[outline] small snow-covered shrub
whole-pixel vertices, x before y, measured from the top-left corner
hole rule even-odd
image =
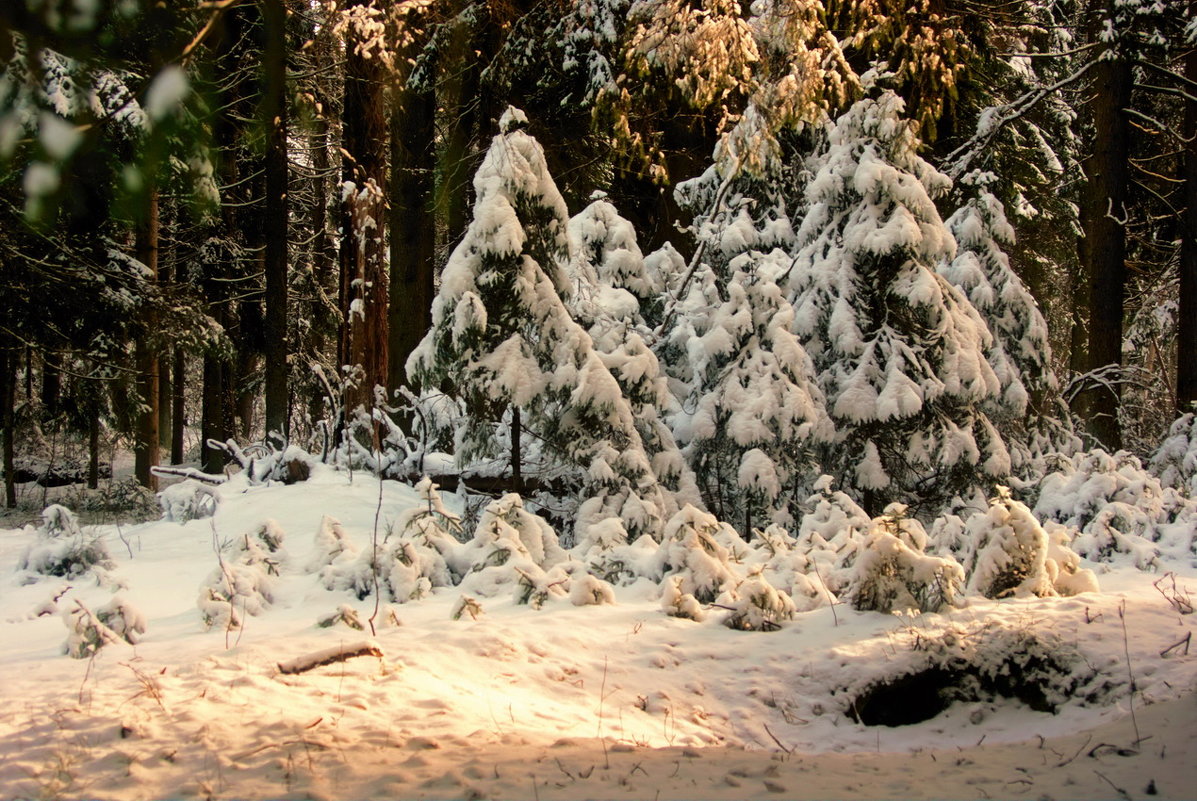
[[[1046,567],[1048,544],[1047,534],[1025,505],[1012,499],[1007,488],[1001,486],[986,513],[974,515],[967,523],[967,533],[975,548],[966,563],[969,575],[969,589],[990,598],[1032,595],[1047,596],[1056,594]]]
[[[614,589],[609,583],[587,573],[576,573],[571,577],[570,586],[570,601],[576,606],[615,604]]]
[[[794,601],[785,593],[772,586],[760,573],[751,575],[720,597],[719,606],[730,607],[722,623],[729,628],[747,631],[775,631],[781,628],[780,621],[792,619],[797,611]]]
[[[817,560],[818,571],[830,591],[837,594],[842,592],[851,578],[851,566],[871,527],[871,520],[862,508],[843,492],[832,489],[833,478],[824,474],[814,483],[815,494],[807,498],[806,505],[812,510],[801,519],[794,549],[807,555],[813,562]]]
[[[61,505],[54,504],[47,507],[42,514],[43,523],[36,531],[37,539],[24,552],[18,563],[18,570],[27,570],[37,574],[74,579],[96,568],[111,569],[115,566],[101,538],[84,532],[73,512]]]
[[[765,529],[757,531],[752,554],[744,563],[749,573],[760,573],[771,586],[791,597],[798,611],[808,611],[836,599],[824,582],[829,571],[817,559],[814,551],[800,552],[798,540],[778,524],[772,524]],[[832,552],[819,549],[819,554],[828,554]]]
[[[570,581],[569,576],[560,565],[553,567],[547,572],[534,563],[517,561],[510,566],[517,576],[514,599],[517,604],[525,604],[535,609],[540,609],[551,598],[563,598],[568,595],[567,588]]]
[[[483,610],[479,600],[467,595],[462,595],[455,604],[451,612],[451,618],[454,620],[459,620],[467,616],[472,620],[475,620],[483,614]]]
[[[1190,554],[1197,543],[1193,535],[1197,518],[1197,506],[1175,489],[1164,486],[1158,478],[1144,470],[1138,458],[1123,450],[1112,455],[1099,449],[1077,454],[1044,478],[1034,512],[1040,519],[1056,521],[1081,531],[1072,544],[1075,551],[1092,561],[1112,561],[1126,554],[1139,569],[1153,569],[1158,565],[1161,552],[1167,551],[1177,555]]]
[[[306,569],[309,573],[324,572],[329,566],[353,560],[359,551],[340,522],[329,515],[324,515],[315,536],[314,548]],[[326,587],[332,589],[328,581],[324,581]]]
[[[622,520],[617,517],[610,517],[589,525],[575,547],[571,551],[572,556],[585,564],[589,572],[608,583],[619,585],[627,585],[642,577],[654,575],[658,545],[649,535],[643,535],[630,544]]]
[[[853,563],[853,573],[845,594],[852,606],[859,610],[890,612],[914,609],[925,612],[934,612],[946,605],[954,604],[964,582],[964,571],[955,560],[924,554],[926,535],[918,522],[901,516],[905,509],[901,504],[891,504],[883,515],[873,520],[873,527]]]
[[[243,625],[243,614],[258,616],[273,603],[274,585],[273,577],[279,574],[279,560],[269,550],[262,536],[263,526],[257,533],[241,535],[225,545],[219,558],[219,565],[212,571],[201,585],[197,605],[207,627],[238,628]]]
[[[123,596],[117,595],[106,604],[95,611],[95,617],[123,640],[131,644],[137,643],[141,635],[145,633],[147,626],[145,615],[135,606]]]
[[[967,534],[975,548],[966,560],[969,575],[969,589],[990,598],[1032,595],[1043,597],[1061,594],[1071,595],[1097,586],[1090,571],[1079,571],[1079,558],[1069,547],[1070,537],[1065,527],[1053,523],[1054,536],[1050,537],[1024,504],[1011,498],[1009,490],[1001,486],[986,513],[972,516],[967,523]]]
[[[397,521],[396,529],[404,534],[418,535],[429,545],[433,545],[443,553],[457,545],[462,533],[462,524],[461,517],[449,510],[444,504],[437,485],[426,475],[413,487],[423,503],[406,510]]]
[[[681,578],[680,591],[683,595],[691,595],[701,603],[712,603],[723,590],[724,585],[736,579],[729,564],[729,551],[716,540],[722,527],[715,517],[688,504],[670,519],[665,528],[664,537],[657,556],[657,575],[663,578],[677,576]]]
[[[1049,521],[1043,526],[1047,535],[1048,549],[1046,565],[1051,582],[1057,593],[1063,596],[1071,596],[1086,592],[1099,592],[1098,581],[1093,571],[1080,566],[1080,558],[1071,546],[1074,532],[1063,525]]]
[[[514,553],[520,553],[542,568],[550,567],[566,558],[556,534],[547,521],[524,508],[523,501],[519,494],[509,493],[487,505],[483,511],[472,540],[454,554],[456,572],[460,575],[491,565],[501,565]]]
[[[376,584],[384,596],[397,603],[420,599],[428,595],[434,587],[453,586],[453,578],[440,551],[426,544],[427,532],[418,532],[414,536],[406,533],[387,542],[367,546],[355,560],[332,563],[324,572],[325,584],[329,589],[351,589],[360,600],[373,593]]]
[[[100,620],[98,616],[80,602],[76,601],[74,607],[63,611],[63,618],[68,630],[68,637],[63,647],[63,651],[72,658],[83,659],[91,657],[106,645],[122,641],[122,637]]]
[[[360,631],[365,628],[357,611],[347,604],[341,604],[334,613],[320,618],[316,625],[321,628],[329,628],[339,623],[342,623],[352,629]]]
[[[193,479],[186,479],[165,488],[158,493],[158,502],[163,512],[163,520],[176,522],[183,524],[195,519],[211,517],[215,512],[221,497],[218,489]]]
[[[702,606],[693,595],[683,590],[684,576],[674,575],[665,578],[662,584],[661,608],[667,615],[697,621],[705,620],[706,614]]]
[[[1193,426],[1197,417],[1192,412],[1181,416],[1172,423],[1167,436],[1152,456],[1150,462],[1150,468],[1159,478],[1161,484],[1165,487],[1177,489],[1191,496],[1197,496],[1197,429]]]

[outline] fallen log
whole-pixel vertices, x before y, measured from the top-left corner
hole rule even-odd
[[[306,672],[321,666],[345,661],[352,658],[363,656],[383,657],[384,655],[380,647],[371,639],[354,643],[333,647],[302,656],[286,662],[277,663],[278,671],[283,674],[296,674]]]

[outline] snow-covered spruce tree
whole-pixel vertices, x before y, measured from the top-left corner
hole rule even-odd
[[[688,504],[669,519],[656,559],[656,574],[667,582],[671,577],[680,576],[682,581],[676,586],[681,596],[692,596],[700,603],[712,603],[736,578],[731,568],[728,549],[716,541],[721,527],[715,517]],[[688,608],[688,602],[680,602],[683,608]]]
[[[873,520],[873,527],[853,562],[851,579],[845,591],[846,598],[855,609],[888,612],[916,611],[931,612],[955,603],[964,583],[964,571],[955,560],[924,554],[927,536],[919,522],[906,516],[906,507],[898,502],[886,506],[885,513]]]
[[[962,176],[959,188],[965,195],[964,203],[945,221],[957,244],[956,257],[939,263],[938,272],[965,295],[984,320],[993,338],[987,355],[1001,386],[1001,392],[986,408],[1009,448],[1014,472],[1023,478],[1037,478],[1042,474],[1041,457],[1067,446],[1071,431],[1070,418],[1059,397],[1058,383],[1053,371],[1048,326],[1034,298],[1013,269],[1005,250],[1014,244],[1015,236],[1000,200],[989,191],[989,184],[997,179],[991,174],[974,171]]]
[[[819,450],[823,469],[874,513],[890,498],[900,498],[928,517],[955,495],[979,491],[1010,475],[1010,458],[1005,443],[983,409],[1002,389],[985,355],[993,337],[971,304],[934,270],[937,264],[954,256],[955,246],[931,199],[946,190],[950,182],[916,154],[918,143],[900,98],[886,90],[878,98],[859,101],[832,126],[827,149],[812,159],[815,176],[805,190],[807,213],[798,232],[798,249],[791,277],[796,332],[812,359],[837,436]]]
[[[726,288],[727,298],[707,317],[705,332],[693,342],[695,380],[688,406],[693,409],[682,427],[688,438],[688,453],[718,511],[726,518],[742,521],[746,533],[756,524],[793,524],[791,509],[809,493],[808,477],[814,473],[811,444],[830,441],[833,432],[824,408],[822,393],[813,381],[813,368],[805,351],[792,331],[793,309],[778,284],[792,262],[780,249],[766,254],[754,252],[737,257],[730,266],[734,271]]]
[[[407,362],[408,372],[424,386],[440,386],[464,401],[475,423],[456,432],[459,461],[500,457],[500,427],[506,419],[511,430],[513,479],[522,468],[520,427],[527,426],[545,462],[567,469],[582,499],[598,499],[588,514],[620,516],[630,534],[656,533],[676,505],[659,483],[636,427],[634,413],[586,331],[572,319],[561,299],[573,290],[565,269],[569,259],[566,206],[550,175],[539,143],[525,131],[526,116],[509,107],[474,181],[476,199],[471,224],[447,263],[433,308],[432,328]]]
[[[680,502],[699,503],[694,478],[663,416],[675,404],[658,360],[649,345],[654,336],[646,321],[658,315],[662,300],[661,275],[647,268],[632,225],[601,195],[568,222],[573,254],[568,269],[575,289],[567,304],[574,318],[586,328],[603,363],[613,373],[634,416],[635,426],[658,480],[679,497]],[[579,511],[579,534],[593,521],[590,508]]]
[[[987,513],[975,515],[967,521],[968,540],[972,543],[972,552],[966,557],[964,565],[969,575],[968,589],[990,598],[1067,595],[1098,588],[1091,570],[1080,569],[1078,555],[1070,549],[1067,529],[1057,524],[1050,535],[1025,504],[1013,499],[1008,488],[999,486]]]
[[[678,187],[678,198],[695,213],[694,229],[699,243],[692,270],[674,290],[679,296],[666,320],[662,352],[669,361],[686,363],[674,376],[687,387],[682,413],[674,416],[675,430],[697,475],[708,506],[749,533],[755,524],[793,523],[790,507],[809,493],[802,481],[811,474],[809,441],[831,436],[820,390],[813,384],[811,363],[792,332],[793,310],[781,286],[790,267],[794,238],[790,209],[805,175],[799,159],[783,160],[765,118],[752,106],[741,121],[715,149],[714,163],[703,175]]]
[[[852,574],[851,567],[872,526],[872,521],[866,512],[844,492],[832,488],[834,481],[830,476],[824,475],[814,482],[814,492],[806,501],[806,506],[810,511],[803,516],[798,530],[794,549],[808,556],[811,563],[810,568],[832,593],[838,594],[847,586]]]

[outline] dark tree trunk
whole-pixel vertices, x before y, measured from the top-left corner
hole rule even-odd
[[[513,407],[511,425],[511,457],[512,479],[512,491],[516,493],[523,493],[522,470],[522,434],[521,415],[518,407]]]
[[[483,63],[475,54],[477,32],[475,24],[465,17],[468,2],[454,2],[453,10],[458,16],[442,60],[442,71],[447,75],[441,86],[440,105],[444,108],[448,130],[443,143],[440,184],[437,190],[437,207],[445,222],[446,245],[450,251],[464,235],[468,223],[471,200],[472,176],[475,168],[472,151],[478,114],[480,73]]]
[[[1128,193],[1130,133],[1129,122],[1124,110],[1129,105],[1132,83],[1131,63],[1120,54],[1110,53],[1111,57],[1101,58],[1094,67],[1090,104],[1094,137],[1092,153],[1084,162],[1086,183],[1082,191],[1082,222],[1085,238],[1084,253],[1087,257],[1089,282],[1088,327],[1088,367],[1089,371],[1121,364],[1126,270],[1126,235],[1124,223]],[[1083,403],[1083,411],[1090,431],[1105,448],[1113,450],[1121,448],[1121,432],[1118,417],[1121,395],[1117,383],[1089,389]],[[1112,8],[1101,7],[1095,16],[1093,41],[1097,41],[1102,19],[1113,16]]]
[[[8,508],[14,508],[16,504],[14,450],[15,405],[17,380],[17,352],[5,342],[0,342],[0,423],[3,427],[3,464],[5,495],[5,503]]]
[[[407,359],[431,326],[431,309],[434,287],[435,227],[430,210],[435,159],[435,98],[432,92],[418,92],[397,84],[391,122],[390,277],[388,390],[409,383],[405,367]]]
[[[1177,409],[1182,413],[1192,412],[1197,401],[1197,101],[1191,95],[1186,98],[1183,135],[1186,140],[1183,165],[1185,208],[1181,230],[1177,355]],[[1184,63],[1185,77],[1192,81],[1197,81],[1197,48],[1191,47]],[[1197,2],[1190,2],[1190,19],[1197,13]]]
[[[203,379],[201,421],[201,462],[203,471],[211,473],[220,473],[226,461],[222,452],[207,445],[208,440],[225,441],[228,437],[225,421],[223,391],[225,364],[223,360],[215,356],[205,355],[203,359]]]
[[[88,417],[88,454],[87,485],[88,489],[97,489],[99,480],[100,416],[100,404],[93,398],[88,403],[87,407]]]
[[[170,439],[172,428],[172,415],[173,409],[170,399],[173,395],[174,389],[168,362],[163,361],[165,354],[159,356],[159,412],[158,423],[160,449],[169,449],[171,443]],[[168,251],[166,255],[160,258],[159,273],[158,279],[160,283],[170,283],[172,279],[172,261],[173,251]]]
[[[344,180],[352,183],[355,189],[347,193],[343,208],[341,263],[342,286],[347,305],[342,308],[345,319],[345,363],[359,366],[364,374],[361,383],[347,395],[347,407],[373,406],[374,386],[387,384],[387,312],[388,292],[385,241],[386,146],[389,128],[384,101],[386,70],[377,58],[366,58],[357,53],[355,35],[351,31],[347,45],[343,120]],[[367,5],[369,0],[359,0],[355,5]]]
[[[157,355],[147,336],[138,338],[135,351],[137,396],[143,407],[137,416],[135,451],[135,478],[143,486],[156,491],[158,481],[149,470],[160,461],[159,412],[159,365]],[[138,224],[136,234],[136,251],[138,260],[148,269],[150,282],[157,281],[159,237],[158,192],[152,188],[148,194],[145,218]],[[147,313],[145,323],[147,334],[157,329],[156,315]]]
[[[186,423],[185,406],[185,393],[186,369],[184,352],[180,348],[176,348],[173,353],[172,388],[171,403],[172,407],[171,454],[171,462],[176,465],[183,462],[185,458],[184,436]]]
[[[286,100],[286,11],[283,0],[263,0],[262,11],[266,37],[264,52],[265,90],[262,106],[268,134],[265,167],[266,201],[264,227],[265,249],[265,428],[267,438],[274,431],[285,437],[289,434],[288,405],[287,291],[288,223],[287,107]]]

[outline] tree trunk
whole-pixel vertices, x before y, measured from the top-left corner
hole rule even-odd
[[[3,464],[5,495],[5,503],[8,508],[16,508],[15,478],[14,441],[17,360],[16,351],[5,343],[0,343],[0,423],[3,427]]]
[[[431,326],[431,307],[434,291],[435,225],[430,210],[435,164],[435,97],[431,91],[420,92],[407,89],[401,77],[394,88],[395,99],[391,120],[390,277],[388,390],[410,383],[406,373],[405,362]]]
[[[1124,110],[1129,105],[1132,86],[1131,64],[1123,55],[1111,52],[1097,56],[1090,102],[1094,135],[1093,151],[1083,164],[1087,182],[1082,190],[1082,225],[1085,237],[1084,253],[1088,258],[1089,292],[1088,315],[1088,367],[1089,371],[1121,364],[1126,270],[1126,236],[1124,222],[1128,192],[1130,135],[1129,122]],[[1118,383],[1112,383],[1089,390],[1083,404],[1089,430],[1105,448],[1112,451],[1121,447],[1121,432],[1118,417],[1121,395]],[[1093,41],[1100,41],[1101,20],[1113,16],[1113,9],[1102,6],[1094,16]]]
[[[519,408],[513,406],[511,424],[511,457],[512,479],[512,491],[516,493],[523,493],[522,468],[522,451],[521,444],[522,434],[521,417]]]
[[[288,194],[286,72],[286,11],[283,0],[263,0],[262,12],[267,41],[263,52],[265,87],[262,108],[268,132],[265,162],[266,203],[264,226],[265,250],[265,437],[277,432],[285,438],[289,435],[288,406],[287,287],[288,231]]]
[[[169,365],[160,355],[159,360],[159,415],[158,420],[160,449],[169,449],[172,426],[172,418],[173,408],[169,400],[173,395],[174,389]],[[164,256],[160,256],[159,273],[158,279],[160,284],[171,283],[173,276],[172,272],[173,248]]]
[[[385,160],[388,124],[384,101],[386,71],[378,59],[362,57],[357,51],[355,34],[351,30],[347,44],[343,120],[344,180],[355,188],[344,194],[341,257],[342,286],[348,303],[342,310],[345,319],[346,363],[360,367],[363,373],[362,382],[347,394],[347,407],[373,406],[374,386],[387,384],[387,307],[388,295],[385,242]],[[357,0],[356,5],[367,5],[369,0]]]
[[[94,490],[98,488],[99,474],[100,419],[100,404],[94,399],[90,399],[87,407],[88,417],[88,454],[87,487]]]
[[[201,464],[204,472],[213,473],[220,473],[225,463],[223,452],[208,446],[208,440],[225,441],[227,437],[223,398],[223,376],[225,365],[222,359],[212,355],[205,355],[203,359],[203,378],[201,420]]]
[[[135,477],[140,484],[152,490],[157,490],[157,480],[150,471],[150,467],[160,462],[159,411],[159,362],[147,335],[138,339],[135,350],[137,395],[142,407],[137,416],[135,451]],[[138,224],[136,232],[136,255],[149,272],[148,281],[157,281],[159,237],[158,195],[156,189],[151,189],[148,194],[145,218]],[[147,333],[155,331],[157,326],[156,314],[147,313],[145,323]]]
[[[184,436],[186,423],[185,410],[185,391],[186,369],[184,352],[179,348],[175,348],[173,356],[172,385],[171,406],[172,404],[171,457],[172,464],[181,464],[185,458]]]
[[[479,98],[481,60],[475,56],[476,27],[465,13],[469,3],[454,2],[453,9],[457,16],[440,69],[447,77],[442,83],[440,104],[445,110],[448,129],[444,141],[436,205],[445,222],[446,247],[451,250],[463,236],[468,223],[474,165],[470,146],[474,141]]]
[[[1191,94],[1186,98],[1183,134],[1186,140],[1183,165],[1185,208],[1181,230],[1177,351],[1177,410],[1182,413],[1195,411],[1193,404],[1197,402],[1197,101]],[[1192,81],[1197,81],[1197,48],[1190,47],[1185,63],[1185,77]],[[1190,19],[1197,18],[1197,2],[1190,2]]]

